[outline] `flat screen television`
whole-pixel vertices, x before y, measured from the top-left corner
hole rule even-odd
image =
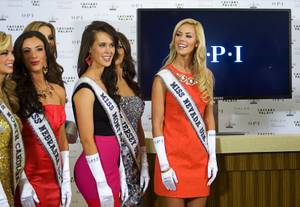
[[[137,38],[138,76],[146,100],[150,100],[151,96],[151,88],[154,75],[162,66],[164,60],[169,52],[169,43],[171,42],[173,30],[177,22],[185,18],[192,18],[201,22],[204,28],[206,38],[207,56],[207,66],[213,72],[215,80],[215,86],[214,93],[215,99],[274,99],[291,98],[292,94],[291,71],[291,9],[137,9]]]

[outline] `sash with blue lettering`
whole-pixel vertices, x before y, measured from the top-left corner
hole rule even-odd
[[[114,100],[99,87],[95,81],[87,77],[83,77],[79,79],[74,88],[74,92],[78,86],[83,83],[90,85],[93,89],[97,98],[104,109],[110,121],[110,123],[118,139],[120,146],[121,144],[121,140],[124,140],[128,146],[138,166],[140,166],[139,158],[138,139],[136,134],[131,125],[127,119],[125,114],[121,111],[119,111],[118,107],[114,101]]]
[[[4,103],[5,102],[0,102],[0,111],[9,123],[12,133],[12,152],[13,162],[12,160],[13,166],[13,184],[14,190],[15,190],[18,183],[25,164],[25,155],[23,142],[21,132],[18,124],[13,114],[9,109]]]
[[[186,90],[177,79],[170,70],[166,69],[163,69],[156,74],[161,77],[167,88],[175,98],[184,111],[188,119],[192,125],[197,134],[199,139],[207,151],[208,151],[208,147],[207,142],[205,125],[200,113],[195,103],[192,98]]]
[[[44,148],[47,152],[54,166],[56,173],[56,175],[59,186],[61,186],[62,180],[62,162],[60,154],[59,145],[58,147],[57,139],[48,121],[44,115],[42,114],[37,113],[33,113],[27,120],[37,138],[43,146]]]

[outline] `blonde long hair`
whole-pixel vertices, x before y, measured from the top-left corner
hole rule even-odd
[[[16,83],[12,80],[10,75],[7,75],[4,79],[3,85],[2,87],[4,94],[7,98],[9,103],[7,103],[14,113],[17,113],[20,107],[19,104],[19,100],[15,93]],[[12,39],[11,35],[7,35],[6,33],[0,31],[0,51],[2,51],[6,49],[12,43]],[[5,99],[4,100],[5,102]]]
[[[175,49],[175,37],[178,30],[183,24],[189,24],[194,26],[196,37],[197,46],[193,54],[192,63],[192,73],[194,77],[198,83],[198,87],[202,94],[202,98],[206,103],[213,104],[213,91],[214,81],[212,73],[207,67],[206,62],[206,44],[204,30],[202,25],[200,22],[190,18],[181,20],[177,23],[174,29],[171,42],[169,45],[169,49],[170,51],[167,57],[163,67],[173,63],[176,59],[177,53]]]

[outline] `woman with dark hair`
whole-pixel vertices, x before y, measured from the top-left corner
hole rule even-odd
[[[82,36],[78,62],[78,74],[80,78],[75,87],[73,98],[73,108],[79,132],[83,150],[75,165],[74,173],[75,181],[79,190],[90,207],[116,207],[120,206],[119,196],[121,188],[121,199],[125,201],[128,195],[124,168],[120,153],[120,140],[122,136],[122,131],[118,106],[121,97],[117,93],[116,81],[115,62],[117,55],[115,47],[118,43],[118,39],[117,34],[114,28],[106,22],[98,21],[94,21],[85,28]]]
[[[16,114],[19,109],[19,101],[15,93],[16,83],[11,79],[11,75],[13,72],[13,67],[14,59],[11,35],[8,35],[3,32],[0,32],[0,206],[5,207],[14,206],[14,195],[21,173],[23,170],[25,159],[23,141],[22,143],[21,130],[22,124]]]
[[[25,164],[25,172],[21,177],[20,186],[21,202],[22,206],[60,206],[60,202],[64,206],[69,206],[71,201],[71,194],[68,145],[64,126],[65,118],[64,103],[65,105],[65,91],[63,87],[62,72],[57,66],[54,55],[50,50],[49,45],[45,37],[39,32],[32,31],[21,34],[17,39],[14,46],[15,61],[13,77],[17,84],[16,92],[20,100],[20,109],[19,113],[23,122],[23,137],[25,148],[26,161]]]
[[[119,42],[117,48],[119,56],[115,63],[116,64],[117,82],[118,93],[121,97],[120,102],[120,107],[132,128],[134,129],[135,133],[134,139],[122,139],[121,145],[122,149],[121,152],[124,163],[129,194],[129,199],[122,205],[128,207],[140,206],[143,194],[146,190],[150,179],[148,169],[147,155],[146,151],[144,130],[142,129],[141,119],[144,109],[144,103],[141,97],[141,93],[139,85],[134,79],[136,75],[135,67],[133,59],[131,55],[131,49],[129,41],[124,34],[118,32]]]
[[[42,33],[46,38],[49,44],[51,52],[52,52],[56,59],[57,57],[57,52],[56,39],[55,28],[51,23],[42,21],[34,21],[30,23],[25,27],[24,32],[33,31],[38,31]],[[73,121],[67,120],[66,120],[65,124],[66,132],[69,144],[70,143],[75,143],[78,137],[77,129],[75,124]],[[63,67],[57,63],[57,67],[62,71],[63,71]]]

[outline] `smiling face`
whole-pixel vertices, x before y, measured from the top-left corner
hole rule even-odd
[[[22,47],[22,53],[24,62],[26,67],[29,71],[30,72],[42,72],[43,67],[47,65],[47,61],[45,47],[43,43],[39,38],[35,37],[31,37],[24,40]]]
[[[13,53],[12,54],[13,49],[11,41],[10,41],[9,45],[1,50],[0,51],[0,75],[2,75],[11,74],[13,71],[13,64],[15,59]]]
[[[96,64],[96,67],[107,67],[111,65],[113,57],[115,53],[115,46],[112,37],[108,34],[104,32],[97,32],[95,35],[95,40],[92,46],[89,51],[94,64]]]
[[[175,35],[174,42],[174,47],[178,55],[184,56],[191,55],[192,55],[194,50],[196,47],[197,43],[195,29],[193,25],[191,24],[185,23],[179,27]]]

